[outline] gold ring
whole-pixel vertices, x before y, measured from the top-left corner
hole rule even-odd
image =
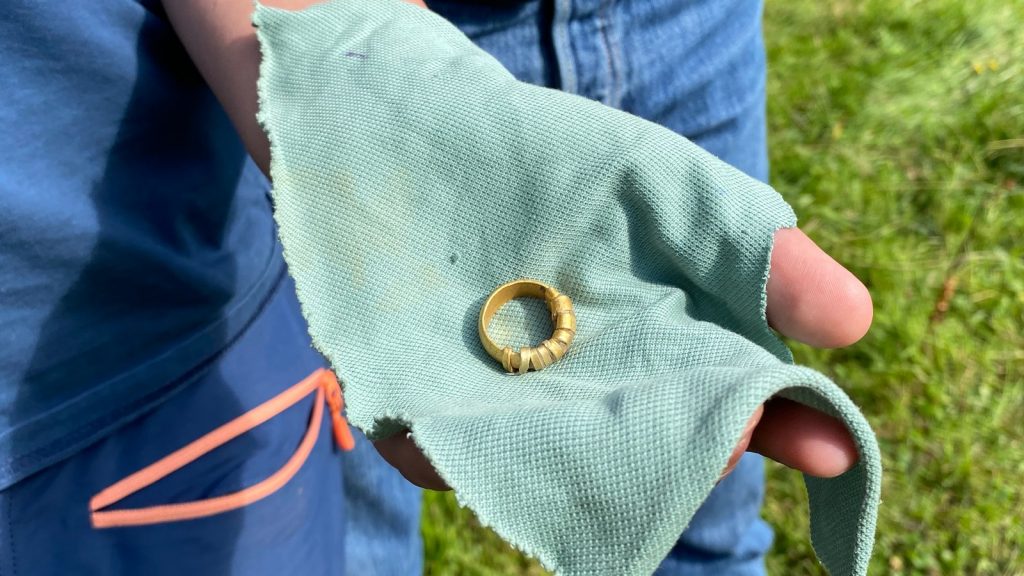
[[[486,300],[481,310],[479,322],[479,336],[488,354],[500,362],[505,370],[511,373],[524,374],[531,369],[536,370],[542,369],[563,357],[573,340],[576,330],[576,319],[571,299],[554,288],[536,280],[522,279],[499,286]],[[499,348],[487,333],[487,327],[497,311],[507,302],[518,297],[531,297],[545,300],[550,312],[554,330],[551,337],[535,347],[524,347],[517,351],[509,347]]]

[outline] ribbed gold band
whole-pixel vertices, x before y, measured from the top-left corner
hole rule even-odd
[[[554,288],[536,280],[520,279],[500,286],[488,297],[481,310],[479,322],[479,336],[488,354],[501,363],[505,370],[512,373],[524,374],[530,370],[540,370],[563,357],[573,340],[576,330],[576,319],[571,299]],[[524,347],[517,351],[509,347],[499,348],[487,332],[487,328],[495,313],[506,303],[513,299],[521,297],[531,297],[545,300],[550,312],[554,329],[551,337],[535,347]]]

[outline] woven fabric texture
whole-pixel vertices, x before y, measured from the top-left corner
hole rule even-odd
[[[288,264],[316,347],[328,357],[344,386],[350,421],[375,439],[406,427],[462,502],[510,543],[536,557],[557,575],[639,575],[653,572],[714,485],[753,410],[776,393],[840,416],[854,434],[862,456],[859,465],[836,480],[808,479],[814,548],[832,575],[865,574],[873,540],[881,473],[877,443],[865,419],[844,393],[820,373],[792,365],[790,354],[765,323],[765,286],[774,230],[795,225],[795,215],[778,194],[662,127],[583,98],[519,82],[445,19],[399,0],[331,2],[293,13],[258,6],[254,19],[261,45],[260,120],[271,138],[275,210]],[[476,328],[481,304],[497,285],[525,276],[547,282],[572,297],[578,320],[578,335],[565,358],[540,372],[509,376],[481,347]]]

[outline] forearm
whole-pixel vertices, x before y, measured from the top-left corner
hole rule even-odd
[[[256,119],[258,109],[257,82],[259,74],[260,53],[257,39],[251,23],[253,4],[251,0],[175,0],[163,2],[172,25],[198,69],[232,120],[247,149],[263,172],[269,175],[270,152],[268,139]],[[267,6],[298,10],[324,0],[261,0]],[[423,0],[405,0],[411,3],[425,7]],[[375,1],[371,0],[339,0],[344,1]]]

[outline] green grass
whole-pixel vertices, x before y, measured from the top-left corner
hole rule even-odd
[[[871,574],[958,575],[1024,575],[1024,3],[1019,0],[844,0],[768,1],[765,26],[770,61],[769,112],[773,183],[799,213],[802,228],[865,281],[875,298],[876,318],[869,336],[849,349],[825,352],[794,344],[797,362],[818,368],[846,388],[878,432],[886,474]],[[423,526],[429,575],[545,574],[456,506],[451,495],[431,494],[426,497]],[[769,574],[824,575],[809,545],[804,487],[798,473],[770,466],[765,516],[777,528],[776,542],[768,558]]]

